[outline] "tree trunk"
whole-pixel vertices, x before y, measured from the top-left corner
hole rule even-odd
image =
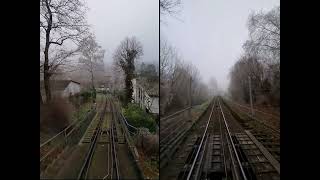
[[[48,52],[49,54],[50,38],[50,33],[52,26],[52,13],[48,3],[48,1],[46,1],[46,6],[48,10],[49,15],[50,17],[48,23],[48,27],[46,31],[46,40],[44,53],[45,57],[44,66],[44,85],[46,96],[46,101],[47,103],[51,101],[51,95],[50,82],[49,64],[49,57]]]
[[[91,70],[91,85],[94,92],[95,90],[94,83],[94,79],[93,70]]]
[[[96,92],[94,84],[94,78],[92,70],[91,72],[91,81],[92,85],[91,83],[93,94],[95,95],[91,98],[93,98],[93,103],[97,102],[95,101],[96,99]]]
[[[46,96],[46,101],[47,103],[51,101],[51,97],[50,82],[50,76],[48,72],[46,73],[44,73],[44,85]]]
[[[40,104],[43,105],[43,101],[41,93],[41,90],[40,92]]]
[[[126,99],[125,104],[127,107],[128,103],[130,103],[132,100],[132,96],[133,90],[132,83],[131,79],[132,81],[132,77],[131,73],[127,73],[129,74],[126,74],[125,80],[126,92]]]

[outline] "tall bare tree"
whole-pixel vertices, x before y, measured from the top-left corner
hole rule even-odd
[[[98,44],[95,39],[94,35],[89,35],[89,36],[81,41],[80,49],[81,53],[81,57],[79,58],[79,62],[86,71],[90,74],[91,80],[91,87],[94,92],[95,92],[95,88],[94,84],[95,80],[95,73],[99,71],[104,71],[104,62],[103,62],[105,50],[102,49]]]
[[[143,54],[143,49],[141,43],[134,37],[128,38],[127,36],[120,44],[116,50],[113,56],[116,65],[122,69],[125,74],[125,80],[126,100],[126,106],[132,99],[133,88],[132,85],[132,79],[134,78],[135,66],[135,60],[139,59]]]
[[[44,46],[43,51],[44,56],[42,60],[43,62],[40,68],[43,70],[44,84],[47,101],[48,103],[51,99],[50,80],[51,76],[59,66],[66,64],[66,61],[78,51],[77,47],[78,43],[88,31],[88,26],[86,22],[85,16],[86,8],[84,3],[80,0],[40,0],[40,30],[41,34],[40,36]],[[68,47],[63,45],[68,44]]]

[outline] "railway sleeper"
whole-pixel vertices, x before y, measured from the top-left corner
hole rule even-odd
[[[265,179],[279,179],[279,173],[271,163],[265,154],[263,154],[261,149],[259,148],[264,148],[268,149],[265,147],[259,147],[258,149],[258,142],[254,143],[253,141],[257,141],[258,140],[250,139],[255,137],[252,137],[251,136],[252,136],[248,131],[247,134],[236,134],[235,142],[236,142],[241,145],[236,147],[240,150],[240,153],[239,153],[242,158],[246,158],[246,166],[248,167],[250,166],[254,172],[256,178],[264,180]],[[254,145],[252,145],[252,143],[247,142],[252,141]],[[262,142],[259,146],[263,146]],[[276,156],[273,157],[277,160]],[[250,135],[251,138],[249,138],[249,134]],[[274,154],[270,152],[272,155]]]
[[[235,146],[237,153],[238,153],[241,164],[243,167],[244,172],[247,178],[251,180],[257,180],[257,178],[254,172],[253,168],[249,162],[249,161],[239,141],[235,135],[231,135],[232,139],[235,144]]]
[[[179,172],[178,179],[185,179],[186,175],[188,174],[191,167],[196,154],[199,147],[199,146],[201,139],[202,138],[198,137],[197,138],[192,149],[190,153],[189,153],[182,170]]]

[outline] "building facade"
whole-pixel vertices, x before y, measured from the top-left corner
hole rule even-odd
[[[80,93],[81,89],[80,83],[72,80],[53,80],[49,82],[51,83],[50,84],[52,97],[59,97],[66,98],[70,96],[70,95],[74,95],[78,93]],[[44,88],[44,82],[42,81],[40,81],[40,89],[43,101],[44,100],[46,99],[46,96]]]
[[[141,85],[137,79],[133,79],[132,81],[133,87],[133,102],[137,104],[143,109],[153,114],[159,115],[159,96],[155,93],[149,91],[149,92]]]

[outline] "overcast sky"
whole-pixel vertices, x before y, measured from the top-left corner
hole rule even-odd
[[[159,4],[158,0],[86,0],[87,5],[90,9],[87,15],[89,24],[90,24],[98,42],[106,52],[104,60],[106,64],[112,62],[112,55],[119,44],[127,36],[136,36],[138,40],[142,43],[144,54],[139,61],[150,62],[158,62],[159,56]]]
[[[280,4],[279,0],[193,0],[182,0],[182,9],[177,18],[172,18],[166,17],[165,24],[161,24],[161,37],[165,38],[172,45],[176,47],[185,60],[190,61],[198,68],[203,79],[207,82],[211,76],[215,77],[220,88],[226,90],[229,82],[228,74],[230,69],[242,52],[242,45],[248,37],[247,22],[248,16],[252,10],[269,10]]]

